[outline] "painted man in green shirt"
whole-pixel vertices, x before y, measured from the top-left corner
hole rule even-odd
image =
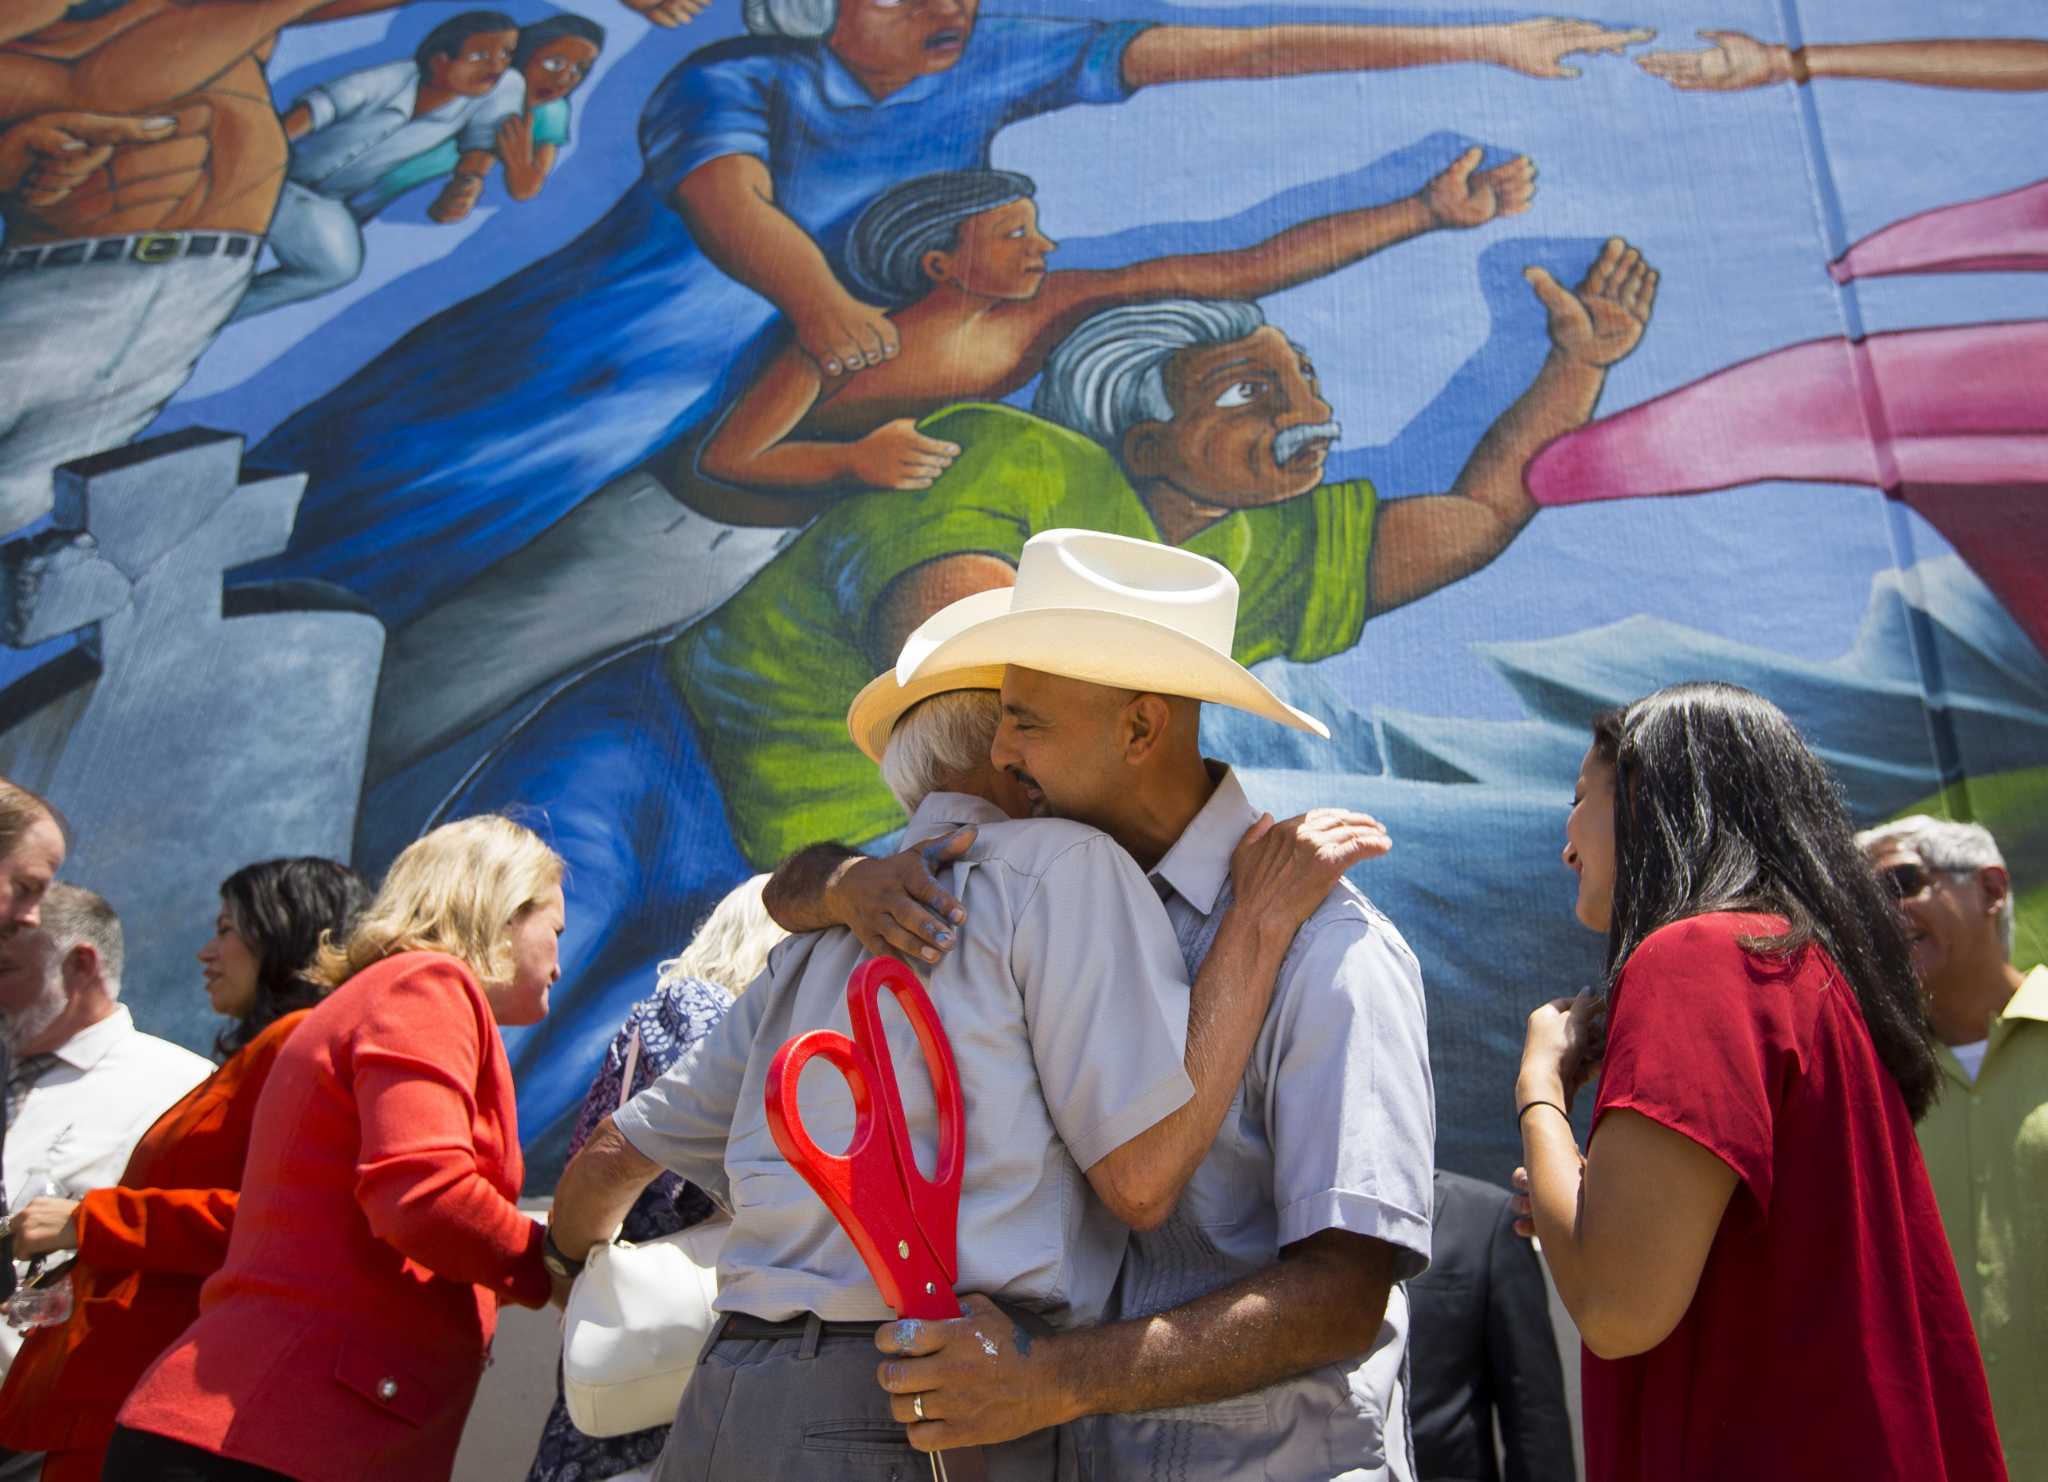
[[[1308,354],[1247,303],[1182,300],[1116,308],[1089,318],[1049,357],[1032,414],[999,405],[956,405],[920,425],[963,451],[929,490],[863,494],[834,503],[724,605],[674,638],[638,646],[571,684],[507,737],[456,795],[450,816],[515,806],[541,811],[569,867],[570,921],[561,946],[564,978],[578,983],[577,1008],[512,1045],[515,1071],[605,1041],[656,961],[686,937],[697,915],[736,879],[820,839],[867,844],[899,826],[901,809],[846,733],[846,706],[925,618],[956,598],[1011,582],[1023,543],[1046,528],[1089,528],[1182,546],[1221,562],[1241,584],[1235,658],[1317,660],[1352,648],[1370,617],[1414,601],[1490,563],[1534,515],[1522,468],[1540,446],[1591,418],[1609,368],[1639,344],[1655,298],[1657,275],[1631,246],[1610,239],[1574,291],[1535,266],[1524,274],[1549,315],[1550,353],[1530,385],[1482,437],[1449,492],[1382,501],[1368,482],[1322,483],[1326,454],[1340,435]],[[551,1106],[532,1105],[522,1077],[522,1123],[545,1126]]]
[[[1990,832],[1980,825],[1913,815],[1863,832],[1858,841],[1900,901],[1917,974],[1927,997],[1944,1077],[1943,1094],[1916,1130],[1978,1336],[2009,1473],[2014,1480],[2048,1478],[2048,1413],[2040,1403],[2044,1373],[2048,1373],[2048,965],[2025,974],[2011,961],[2015,935],[2014,889],[2001,853]]]

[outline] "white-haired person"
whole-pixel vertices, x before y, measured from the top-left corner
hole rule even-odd
[[[292,1478],[304,1482],[446,1478],[489,1351],[500,1303],[543,1307],[555,1292],[542,1259],[542,1231],[515,1206],[523,1175],[513,1085],[498,1026],[538,1023],[547,1013],[564,913],[560,860],[533,832],[500,816],[478,816],[436,828],[403,851],[345,943],[326,942],[309,974],[331,989],[282,1050],[259,1104],[226,1263],[202,1291],[200,1316],[141,1379],[121,1413],[105,1472],[126,1479]]]
[[[1857,841],[1902,911],[1913,968],[1926,999],[1944,1094],[1917,1124],[1916,1133],[1985,1362],[1993,1408],[2010,1474],[2015,1478],[2048,1478],[2048,1411],[2039,1403],[2048,1360],[2048,965],[2024,971],[2015,960],[2015,886],[1995,837],[1980,824],[1912,815],[1857,834]]]
[[[662,963],[653,993],[636,1004],[612,1042],[578,1114],[566,1149],[572,1159],[605,1117],[668,1070],[710,1032],[732,1002],[765,967],[771,949],[789,934],[769,916],[762,900],[766,874],[744,880],[717,904],[679,955]],[[568,1416],[557,1365],[557,1398],[545,1426],[527,1482],[599,1482],[650,1467],[660,1454],[670,1428],[665,1424],[620,1436],[595,1438],[578,1430]],[[646,1188],[624,1217],[620,1237],[637,1243],[652,1240],[711,1218],[716,1209],[705,1193],[673,1173],[664,1173]],[[629,1048],[639,1044],[630,1088],[624,1084]]]

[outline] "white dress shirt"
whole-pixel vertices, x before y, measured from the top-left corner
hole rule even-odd
[[[216,1069],[212,1062],[166,1040],[136,1031],[128,1008],[117,1004],[112,1014],[76,1033],[54,1052],[57,1061],[38,1078],[7,1126],[0,1164],[5,1170],[7,1208],[11,1211],[25,1201],[32,1176],[47,1171],[51,1187],[42,1191],[73,1200],[93,1189],[117,1184],[137,1141],[161,1115]],[[0,1373],[4,1373],[21,1341],[22,1334],[0,1323]]]

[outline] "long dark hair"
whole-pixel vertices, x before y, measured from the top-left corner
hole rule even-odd
[[[268,860],[244,867],[227,878],[219,888],[224,910],[258,963],[255,999],[248,1014],[230,1023],[215,1040],[216,1053],[222,1060],[234,1055],[281,1016],[316,1003],[325,991],[302,976],[326,935],[345,937],[349,923],[370,898],[366,883],[348,867],[323,857]]]
[[[1615,881],[1608,950],[1610,1000],[1630,955],[1651,933],[1678,920],[1721,910],[1767,913],[1787,920],[1785,933],[1743,940],[1746,949],[1783,958],[1817,944],[1832,957],[1856,996],[1879,1058],[1917,1121],[1938,1095],[1940,1078],[1930,1026],[1897,909],[1859,849],[1839,790],[1783,711],[1752,692],[1724,683],[1688,683],[1669,687],[1593,720],[1594,752],[1615,767]]]

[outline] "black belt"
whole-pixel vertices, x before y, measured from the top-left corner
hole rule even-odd
[[[862,1322],[826,1321],[810,1314],[784,1321],[771,1321],[742,1313],[723,1314],[711,1340],[712,1345],[725,1340],[757,1341],[807,1337],[859,1337],[871,1342],[887,1318]]]
[[[123,261],[154,265],[182,259],[218,256],[235,259],[254,256],[263,238],[246,232],[143,232],[124,236],[65,241],[0,251],[0,272]]]

